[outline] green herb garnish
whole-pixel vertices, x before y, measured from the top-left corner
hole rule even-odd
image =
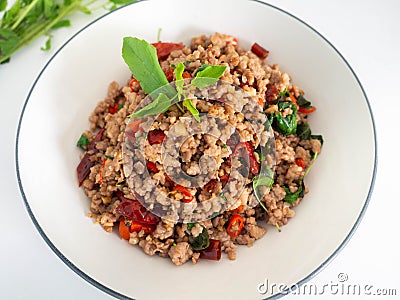
[[[106,158],[112,160],[115,158],[113,156],[105,155]]]
[[[207,248],[210,244],[209,235],[207,230],[203,225],[203,229],[201,233],[196,237],[190,236],[189,238],[189,242],[194,250],[201,250]]]
[[[300,94],[297,98],[297,103],[300,107],[307,108],[311,107],[311,102],[309,101],[301,95]]]
[[[86,146],[90,144],[90,142],[86,135],[82,134],[77,142],[77,146],[83,149],[85,149]]]
[[[281,97],[290,97],[290,92],[285,88],[284,90],[280,92],[278,96]]]
[[[273,180],[274,175],[273,171],[267,166],[261,170],[261,172],[252,179],[253,187],[253,189],[258,200],[261,201],[262,196],[259,193],[259,188],[262,186],[266,186],[267,188],[271,188],[274,182],[274,178]]]
[[[0,21],[0,63],[8,62],[11,56],[17,51],[43,35],[47,36],[45,44],[41,49],[47,52],[51,47],[52,31],[64,27],[70,26],[70,21],[66,18],[78,11],[90,14],[91,10],[90,6],[94,4],[98,0],[16,0],[7,11],[8,0],[0,0],[0,11],[5,11]],[[110,4],[115,8],[120,5],[124,5],[136,1],[134,0],[107,0],[98,7],[104,7]]]
[[[195,225],[195,223],[187,223],[187,229],[190,231]]]
[[[291,102],[279,102],[278,104],[279,112],[275,113],[275,121],[279,132],[284,135],[287,135],[296,133],[297,125],[297,118],[296,120],[297,109],[295,104]],[[284,117],[281,114],[282,111],[287,108],[291,108],[292,112],[293,113],[289,114]]]
[[[290,191],[288,187],[287,186],[283,186],[284,190],[285,190],[286,194],[285,198],[283,200],[291,204],[294,204],[297,200],[298,198],[302,198],[304,197],[305,187],[304,182],[305,181],[301,180],[300,184],[296,192],[292,193]]]
[[[213,84],[222,76],[227,66],[219,66],[207,65],[197,72],[195,77],[189,85],[185,87],[184,82],[183,74],[185,66],[182,62],[175,66],[174,72],[176,79],[176,90],[170,85],[166,77],[159,64],[155,47],[143,40],[131,37],[125,37],[123,41],[122,55],[133,75],[139,82],[142,88],[147,94],[151,95],[154,100],[149,104],[130,116],[141,117],[148,115],[152,115],[165,112],[172,105],[179,102],[184,99],[183,104],[193,115],[197,121],[200,121],[199,112],[190,99],[185,99],[186,87],[192,86],[203,88]]]

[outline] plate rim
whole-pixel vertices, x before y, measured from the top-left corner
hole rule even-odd
[[[335,249],[331,255],[309,274],[293,285],[274,295],[263,299],[268,300],[278,299],[292,292],[292,287],[300,288],[304,284],[312,279],[328,265],[342,251],[354,234],[362,220],[369,205],[375,184],[378,161],[377,137],[376,126],[370,102],[363,86],[357,75],[347,60],[335,46],[317,30],[303,20],[282,8],[260,0],[245,0],[250,2],[254,2],[267,6],[292,18],[309,29],[329,45],[340,58],[351,73],[360,88],[366,103],[371,120],[374,145],[374,160],[371,180],[366,198],[362,208],[354,224],[347,235],[339,246]],[[27,105],[33,91],[42,75],[49,65],[58,54],[65,47],[77,36],[95,23],[116,11],[135,4],[150,0],[137,0],[137,1],[108,12],[98,17],[80,29],[70,37],[67,41],[63,43],[45,64],[35,79],[24,102],[19,118],[18,123],[15,142],[15,163],[18,186],[26,209],[30,218],[40,235],[53,252],[74,272],[86,281],[101,291],[110,295],[118,299],[134,300],[134,298],[129,297],[118,292],[104,285],[88,275],[71,262],[52,242],[41,227],[35,217],[31,209],[27,198],[24,191],[19,166],[19,140],[22,122]]]

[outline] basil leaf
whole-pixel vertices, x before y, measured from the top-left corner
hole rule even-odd
[[[309,101],[301,95],[298,97],[297,98],[297,104],[301,107],[305,107],[303,108],[310,107],[311,107],[311,102]]]
[[[216,83],[218,80],[224,73],[226,69],[226,66],[219,66],[209,65],[203,69],[202,70],[197,72],[195,77],[192,81],[191,84],[196,87],[200,88],[204,88]]]
[[[289,91],[285,88],[284,90],[280,92],[278,96],[280,97],[284,96],[282,97],[290,97],[290,95]]]
[[[8,4],[7,0],[0,0],[0,12],[5,10]]]
[[[70,27],[71,23],[70,20],[60,20],[60,21],[53,25],[52,28],[53,29],[57,29],[63,27]]]
[[[207,229],[203,226],[203,229],[201,233],[196,237],[190,236],[189,238],[189,242],[194,250],[201,250],[207,248],[210,244],[209,237]]]
[[[195,223],[187,223],[187,229],[190,230],[195,226]]]
[[[304,196],[305,188],[304,181],[301,181],[300,186],[299,186],[297,191],[293,193],[290,192],[289,188],[285,186],[283,187],[286,193],[286,195],[284,199],[283,200],[291,204],[294,204],[297,200],[299,198],[303,198]]]
[[[144,117],[142,116],[157,114],[165,112],[172,105],[171,101],[164,93],[160,93],[157,98],[147,105],[138,111],[130,115],[130,117]]]
[[[48,35],[48,37],[45,43],[45,46],[40,48],[42,51],[47,51],[51,49],[51,43],[52,35]]]
[[[271,188],[273,184],[274,180],[273,178],[274,174],[272,170],[267,166],[266,165],[266,169],[262,171],[263,172],[259,174],[254,177],[252,181],[253,183],[253,189],[257,197],[257,199],[261,200],[262,196],[260,194],[258,189],[262,186],[267,186],[265,187]]]
[[[84,147],[90,144],[90,142],[86,135],[82,134],[77,142],[77,146],[83,149],[84,149]]]
[[[150,94],[159,88],[169,84],[167,79],[159,64],[157,55],[156,48],[145,41],[137,38],[129,37],[124,37],[123,41],[122,54],[123,58],[127,64],[133,75],[139,82],[143,90],[148,94]],[[175,93],[172,87],[166,88],[168,98],[169,97],[173,97]],[[155,99],[159,95],[154,95]]]
[[[316,139],[320,141],[321,145],[322,146],[324,142],[322,135],[312,135],[311,134],[310,139]]]
[[[296,132],[297,135],[299,136],[300,140],[306,140],[310,139],[311,135],[311,130],[309,124],[305,123],[301,123],[303,124],[298,125]]]
[[[183,94],[183,90],[184,80],[182,75],[184,71],[185,66],[184,65],[181,61],[175,68],[174,72],[176,79],[176,87],[178,94]]]
[[[189,110],[196,120],[198,122],[200,122],[199,112],[196,107],[195,107],[190,99],[186,99],[183,101],[183,105]]]
[[[0,58],[5,57],[12,53],[14,50],[18,45],[20,41],[20,40],[16,33],[15,33],[10,29],[4,28],[0,28]]]
[[[200,66],[197,70],[197,72],[201,72],[202,71],[211,65],[207,64],[204,64]]]
[[[290,114],[285,117],[284,117],[279,113],[275,113],[275,121],[278,128],[278,131],[284,135],[287,135],[296,133],[297,127],[297,123],[296,114],[297,112],[296,105],[292,103],[286,102],[280,102],[278,105],[279,109],[282,110],[286,108],[290,107],[292,111],[292,114]]]

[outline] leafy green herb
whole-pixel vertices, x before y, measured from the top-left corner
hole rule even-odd
[[[301,107],[307,108],[311,107],[311,102],[309,101],[301,95],[300,94],[297,98],[297,104]]]
[[[51,49],[51,43],[52,35],[48,34],[47,35],[48,38],[47,39],[44,47],[41,47],[42,52],[43,51],[47,51]]]
[[[115,158],[113,156],[105,155],[106,158],[112,160]]]
[[[316,139],[320,141],[321,145],[322,146],[324,142],[322,135],[312,135],[311,134],[310,139]]]
[[[203,225],[203,229],[201,233],[196,237],[190,236],[189,238],[189,242],[194,250],[201,250],[207,248],[210,244],[209,235],[207,230]]]
[[[279,102],[278,104],[279,112],[275,113],[275,121],[277,125],[279,132],[284,135],[292,134],[296,133],[297,125],[297,118],[296,120],[297,109],[295,104],[290,102]],[[293,113],[286,115],[286,117],[281,116],[281,112],[285,109],[290,107]]]
[[[260,195],[259,188],[263,186],[266,186],[267,188],[271,188],[274,182],[274,178],[273,180],[274,175],[273,171],[267,166],[261,170],[261,172],[252,179],[253,185],[253,189],[258,200],[261,201],[262,195]]]
[[[118,110],[122,109],[124,106],[123,104],[119,104],[118,106]]]
[[[164,94],[160,93],[156,99],[154,100],[149,104],[138,111],[130,115],[133,117],[142,117],[148,115],[157,114],[165,112],[170,107],[172,103],[170,99]]]
[[[213,212],[210,216],[210,219],[212,219],[219,215],[221,213],[217,212]]]
[[[175,248],[177,246],[176,242],[175,242],[172,244]]]
[[[218,80],[224,73],[226,69],[226,66],[220,66],[208,65],[200,71],[197,71],[195,78],[192,80],[191,84],[196,87],[200,88],[204,88],[211,85],[216,83]]]
[[[286,193],[286,195],[284,199],[283,200],[291,204],[294,204],[297,200],[298,198],[302,198],[304,197],[305,187],[303,179],[300,183],[300,184],[297,191],[293,193],[290,192],[289,188],[285,186],[283,187]]]
[[[223,192],[222,191],[219,195],[219,197],[226,201],[227,201],[227,199]]]
[[[174,92],[159,64],[157,55],[156,48],[145,41],[134,37],[124,37],[123,41],[122,54],[124,60],[134,76],[139,82],[145,93],[150,94],[167,85],[166,91],[168,92],[167,96],[172,97]],[[152,96],[157,99],[158,94]]]
[[[222,148],[226,149],[228,147],[226,146],[228,145],[224,144],[223,143]]]
[[[302,140],[306,140],[310,139],[311,135],[311,129],[309,125],[310,124],[305,123],[301,123],[303,124],[298,125],[296,133],[299,137]]]
[[[284,90],[280,92],[278,96],[281,97],[288,97],[290,96],[290,92],[285,88]]]
[[[176,87],[178,94],[183,94],[183,89],[184,83],[183,74],[185,66],[184,65],[181,61],[178,65],[176,65],[174,72],[176,79]]]
[[[85,149],[83,148],[90,144],[90,142],[86,135],[82,134],[77,142],[77,146],[83,149]]]
[[[16,0],[7,11],[8,0],[0,0],[0,11],[5,11],[0,21],[0,63],[7,62],[14,53],[26,45],[27,45],[41,36],[46,35],[50,35],[52,30],[70,25],[70,20],[65,19],[77,11],[81,11],[88,14],[92,12],[90,6],[99,0]],[[136,0],[106,0],[106,4],[115,2],[119,5],[124,5]],[[48,50],[51,46],[51,40],[47,39],[46,45],[41,49]]]
[[[195,223],[187,223],[187,229],[190,231],[195,225]]]
[[[190,99],[186,99],[183,101],[183,105],[189,110],[196,120],[198,122],[200,122],[199,112],[196,107],[195,107]]]

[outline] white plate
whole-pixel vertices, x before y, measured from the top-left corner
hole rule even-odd
[[[68,266],[92,284],[116,297],[142,299],[202,299],[206,297],[216,299],[256,299],[271,296],[270,289],[264,296],[257,291],[258,285],[268,279],[269,283],[292,285],[306,282],[333,258],[351,236],[366,208],[373,184],[376,165],[376,140],[372,116],[366,96],[354,72],[334,47],[316,31],[298,19],[275,7],[254,1],[197,1],[153,1],[137,3],[115,11],[87,26],[64,45],[45,67],[36,81],[27,99],[21,115],[16,146],[17,171],[22,195],[35,226],[52,249]],[[146,256],[140,249],[120,240],[117,234],[108,234],[85,216],[89,209],[89,201],[77,186],[76,167],[79,161],[79,151],[75,145],[80,133],[88,127],[88,116],[98,102],[104,98],[109,82],[115,80],[124,84],[130,74],[121,57],[121,45],[123,36],[136,36],[151,41],[156,40],[158,28],[162,28],[162,40],[188,43],[190,38],[203,33],[210,34],[216,31],[236,36],[244,47],[249,47],[255,41],[269,49],[271,63],[278,63],[306,93],[318,110],[311,118],[311,124],[315,133],[323,134],[325,142],[322,153],[306,180],[311,191],[296,210],[297,216],[279,233],[273,228],[251,248],[239,247],[237,261],[229,261],[225,256],[220,262],[200,261],[196,266],[188,263],[180,267],[174,266],[168,259]],[[273,298],[280,296],[275,288]]]

